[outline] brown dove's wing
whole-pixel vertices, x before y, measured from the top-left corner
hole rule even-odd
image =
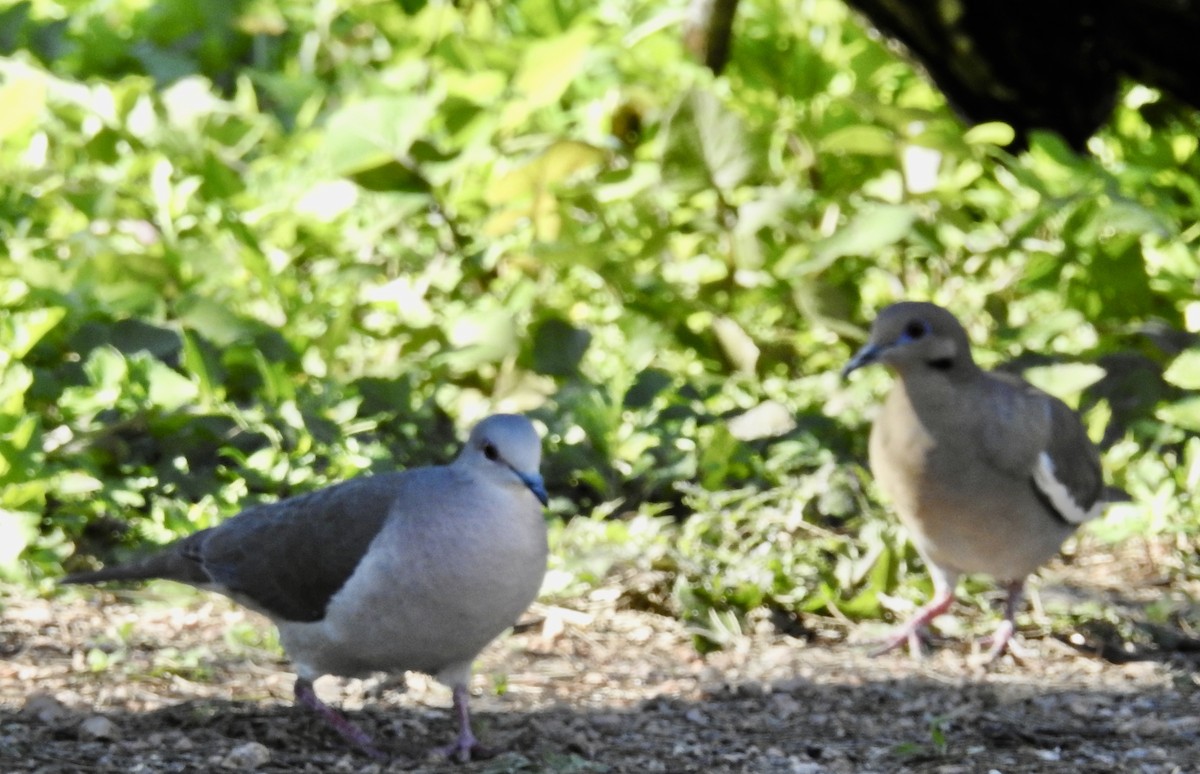
[[[1054,516],[1069,524],[1077,524],[1095,517],[1099,512],[1097,505],[1105,495],[1099,453],[1088,437],[1079,416],[1060,400],[1010,374],[990,373],[985,383],[989,401],[996,409],[990,413],[984,433],[983,447],[992,464],[1004,468],[1015,477],[1027,479],[1038,497]]]

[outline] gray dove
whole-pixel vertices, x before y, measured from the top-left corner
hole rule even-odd
[[[539,469],[542,446],[533,425],[524,416],[499,414],[481,420],[452,464],[358,477],[302,496],[249,508],[216,527],[197,532],[136,563],[66,576],[63,584],[163,578],[218,592],[269,617],[277,625],[281,642],[296,668],[295,699],[315,711],[346,739],[374,757],[382,757],[367,734],[317,698],[312,682],[322,675],[359,676],[378,671],[417,671],[430,674],[452,689],[459,730],[455,742],[438,751],[461,762],[483,753],[470,724],[468,683],[473,661],[486,645],[512,624],[536,597],[547,565],[547,535],[541,508],[548,498]]]

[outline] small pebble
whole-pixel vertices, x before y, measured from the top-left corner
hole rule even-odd
[[[785,719],[789,718],[802,712],[804,708],[802,704],[790,694],[784,693],[773,693],[768,701],[771,714],[778,718]]]
[[[270,750],[263,744],[256,742],[248,742],[239,745],[231,750],[221,761],[221,767],[232,769],[251,770],[259,768],[269,762],[271,757]]]
[[[113,740],[120,737],[120,732],[116,724],[106,717],[99,715],[92,715],[82,721],[78,729],[80,737],[84,739],[97,740]]]
[[[789,774],[823,774],[826,770],[823,766],[815,762],[801,760],[793,756],[788,759],[789,766],[788,770]]]
[[[39,692],[30,695],[26,700],[23,709],[24,713],[34,716],[40,721],[48,724],[57,722],[70,714],[70,710],[56,698],[48,693]]]

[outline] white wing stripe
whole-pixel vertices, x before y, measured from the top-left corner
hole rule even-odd
[[[1079,524],[1096,518],[1101,514],[1104,504],[1103,500],[1099,500],[1086,510],[1079,505],[1069,490],[1055,475],[1055,467],[1050,455],[1043,451],[1038,458],[1038,462],[1033,471],[1033,482],[1058,513],[1070,523]]]

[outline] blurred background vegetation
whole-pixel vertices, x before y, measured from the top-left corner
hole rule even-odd
[[[1078,154],[1053,133],[1034,133],[1016,155],[1006,124],[963,125],[928,80],[837,0],[742,0],[729,63],[717,78],[684,49],[682,0],[341,0],[199,3],[188,0],[23,0],[0,10],[0,528],[0,572],[9,588],[49,593],[54,576],[216,523],[248,503],[300,493],[362,472],[448,461],[465,426],[494,410],[527,412],[543,425],[555,555],[545,591],[560,600],[618,580],[626,603],[690,621],[702,647],[717,646],[756,617],[804,625],[806,614],[886,618],[892,594],[919,600],[925,580],[865,474],[866,425],[889,379],[882,371],[843,386],[837,374],[877,309],[900,298],[936,300],[962,316],[984,365],[1012,367],[1082,410],[1113,481],[1135,497],[1088,531],[1093,541],[1145,536],[1170,546],[1164,575],[1195,576],[1200,474],[1200,115],[1163,108],[1158,91],[1127,83],[1112,119]]]

